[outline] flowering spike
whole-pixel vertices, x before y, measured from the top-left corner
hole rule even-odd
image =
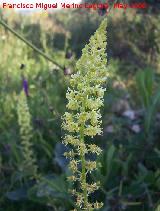
[[[76,65],[77,73],[72,75],[70,81],[70,86],[67,92],[66,97],[68,100],[67,109],[69,111],[64,113],[62,127],[68,134],[64,136],[63,143],[66,145],[70,145],[72,148],[71,152],[65,153],[65,156],[70,157],[70,162],[69,166],[73,174],[74,175],[67,178],[73,182],[79,182],[79,186],[78,190],[74,189],[72,193],[76,198],[76,206],[83,210],[91,211],[95,209],[98,209],[103,206],[102,203],[89,203],[88,195],[92,193],[99,188],[99,183],[94,183],[88,184],[87,179],[87,175],[91,172],[97,169],[97,165],[96,161],[91,161],[86,159],[86,155],[89,153],[93,153],[99,155],[102,151],[99,147],[94,144],[87,144],[85,140],[86,135],[92,137],[102,134],[100,109],[103,105],[103,98],[105,90],[103,87],[104,82],[106,82],[107,73],[106,64],[107,66],[106,49],[106,42],[107,38],[106,34],[107,20],[105,19],[101,24],[99,28],[91,38],[89,43],[85,47],[82,51],[82,56],[78,61]]]
[[[32,136],[31,117],[28,106],[26,96],[24,92],[21,92],[18,101],[17,111],[18,117],[18,121],[20,128],[21,144],[22,150],[22,154],[24,158],[22,165],[21,170],[27,174],[27,175],[35,177],[37,176],[37,168],[36,163],[35,165],[36,160],[34,156],[34,152],[32,150],[32,144],[30,140],[31,140]]]

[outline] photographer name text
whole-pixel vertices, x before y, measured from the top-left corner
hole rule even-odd
[[[73,3],[70,4],[66,3],[53,3],[55,4],[49,3],[12,3],[2,3],[0,6],[0,8],[6,9],[4,8],[13,9],[42,9],[44,10],[61,8],[62,9],[76,9],[74,8],[83,9],[91,9],[95,10],[100,9],[107,9],[109,8],[109,4],[107,3],[97,3],[99,4],[83,3],[79,4]],[[148,5],[144,2],[140,3],[135,3],[129,4],[119,3],[115,3],[113,6],[114,9],[126,9],[130,8],[144,9],[148,8]]]

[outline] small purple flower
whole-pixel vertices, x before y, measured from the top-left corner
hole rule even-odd
[[[23,89],[27,97],[29,96],[28,86],[28,82],[23,76]]]
[[[65,56],[67,60],[68,59],[71,59],[73,55],[71,51],[67,51]]]
[[[64,75],[71,75],[72,73],[70,68],[68,67],[64,67]]]

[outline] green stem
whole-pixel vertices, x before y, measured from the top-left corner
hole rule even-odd
[[[36,52],[43,57],[57,66],[61,69],[63,70],[63,67],[56,62],[46,54],[42,51],[39,49],[34,45],[26,39],[21,35],[19,34],[13,29],[9,26],[3,21],[0,19],[0,24],[13,34],[22,41]]]
[[[84,204],[84,208],[87,208],[88,200],[87,193],[86,178],[86,164],[85,155],[81,147],[80,154],[81,158],[82,170],[82,182],[83,188]],[[80,135],[80,139],[81,143],[84,143],[84,125],[81,126]],[[88,208],[87,210],[89,211]]]

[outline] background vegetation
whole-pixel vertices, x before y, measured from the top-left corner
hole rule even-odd
[[[0,13],[3,19],[11,26],[39,48],[45,52],[59,64],[64,67],[63,70],[49,62],[39,55],[1,26],[0,27],[0,188],[0,211],[67,211],[73,208],[73,200],[67,189],[72,185],[65,179],[69,172],[67,166],[68,161],[63,155],[65,148],[61,143],[61,137],[63,133],[61,129],[61,117],[65,110],[66,101],[65,96],[71,73],[75,72],[74,65],[81,54],[81,50],[88,41],[90,36],[97,28],[103,17],[96,12],[79,10],[61,11],[54,13],[35,13],[26,15],[7,10]],[[103,111],[104,136],[96,138],[97,144],[103,148],[103,154],[100,158],[101,166],[92,177],[101,181],[101,190],[92,196],[104,202],[103,211],[155,211],[160,201],[160,115],[159,104],[160,100],[159,73],[160,64],[159,60],[160,42],[160,18],[158,14],[153,15],[154,8],[146,12],[141,12],[134,10],[119,11],[112,10],[108,16],[108,56],[109,64],[108,68],[109,76],[107,83],[107,91],[105,97],[105,107]],[[24,86],[24,78],[27,82],[29,87],[28,105],[31,115],[32,135],[31,139],[38,172],[43,179],[38,183],[21,169],[23,158],[21,143],[20,128],[18,122],[17,109],[18,97]]]

